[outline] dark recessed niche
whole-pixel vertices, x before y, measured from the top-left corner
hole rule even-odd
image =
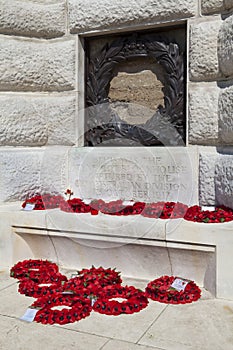
[[[186,88],[185,73],[186,51],[186,26],[172,27],[151,32],[143,31],[138,32],[87,38],[85,40],[86,66],[85,99],[86,106],[85,121],[85,146],[181,146],[185,145],[186,124],[185,105],[185,94]]]

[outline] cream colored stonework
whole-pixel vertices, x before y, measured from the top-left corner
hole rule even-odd
[[[61,36],[65,34],[65,0],[48,0],[44,1],[32,0],[28,1],[20,0],[0,0],[0,33],[11,35],[16,35],[32,37],[42,37],[49,38]]]

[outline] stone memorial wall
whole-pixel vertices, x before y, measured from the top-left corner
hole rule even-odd
[[[185,150],[182,148],[174,148],[171,150],[162,147],[144,148],[138,148],[136,154],[134,148],[124,148],[121,154],[118,148],[86,148],[82,150],[78,148],[72,149],[70,159],[71,168],[69,172],[71,176],[70,180],[71,186],[78,195],[82,198],[101,198],[106,200],[119,199],[150,202],[157,201],[171,201],[196,204],[198,200],[197,183],[195,170],[197,167],[197,159],[195,149]]]
[[[217,204],[224,204],[233,207],[232,195],[233,139],[233,0],[173,0],[169,1],[135,0],[129,2],[101,0],[38,0],[22,1],[0,0],[0,62],[0,200],[2,204],[23,199],[37,192],[63,190],[72,184],[77,196],[110,198],[122,197],[126,199],[149,200],[183,200],[210,206]],[[164,147],[140,150],[141,154],[125,148],[105,149],[92,152],[83,147],[84,122],[83,118],[85,58],[83,43],[86,38],[102,35],[113,35],[129,31],[156,30],[177,25],[187,25],[187,82],[186,86],[187,94],[187,138],[180,150]],[[192,195],[187,200],[188,181],[190,177],[192,185]],[[173,161],[169,159],[170,155],[174,157]],[[63,154],[62,162],[59,154]]]

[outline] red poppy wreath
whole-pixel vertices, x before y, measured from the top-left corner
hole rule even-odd
[[[18,291],[20,294],[24,294],[24,295],[36,298],[41,297],[46,295],[50,295],[59,292],[63,290],[62,284],[67,280],[66,276],[60,275],[62,274],[57,274],[56,277],[52,278],[50,281],[48,280],[41,282],[36,282],[31,279],[26,278],[21,280],[20,281]]]
[[[11,268],[10,272],[10,276],[18,279],[29,278],[34,280],[41,281],[45,282],[48,277],[49,279],[49,276],[56,275],[58,272],[58,267],[56,264],[46,260],[35,260],[29,259],[31,260],[27,260],[21,261],[16,264]]]
[[[89,269],[83,269],[80,271],[78,271],[78,276],[71,279],[64,284],[63,289],[65,291],[73,291],[76,295],[85,296],[98,296],[103,287],[110,285],[121,284],[122,280],[120,276],[120,272],[115,271],[115,269],[105,269],[102,267],[97,268],[93,266]]]
[[[177,279],[177,277],[171,276],[163,276],[150,282],[149,282],[146,288],[146,296],[152,300],[170,304],[183,304],[190,303],[199,299],[201,295],[201,291],[197,285],[192,281],[188,281],[184,289],[179,291],[172,287],[173,282]]]
[[[73,295],[64,295],[57,293],[59,294],[43,297],[38,299],[32,304],[31,308],[39,308],[34,320],[37,322],[44,324],[52,324],[56,323],[61,325],[78,321],[90,315],[92,308],[90,299],[78,297]],[[60,310],[55,308],[63,306],[65,307]]]
[[[130,314],[141,311],[143,309],[148,305],[148,300],[143,292],[136,288],[132,286],[126,286],[117,285],[104,287],[99,298],[95,302],[93,306],[93,310],[102,314],[111,315],[116,316],[122,314]],[[127,299],[120,302],[113,299],[115,298]]]

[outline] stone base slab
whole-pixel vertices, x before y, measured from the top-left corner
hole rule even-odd
[[[57,209],[40,212],[26,212],[21,210],[15,205],[1,207],[0,220],[8,216],[8,228],[5,226],[5,236],[1,243],[1,255],[4,261],[10,265],[24,259],[33,258],[51,259],[66,268],[77,269],[94,265],[99,265],[115,267],[120,270],[124,276],[145,279],[152,279],[165,274],[172,274],[192,279],[215,295],[220,298],[233,300],[233,277],[229,270],[230,262],[232,258],[233,240],[232,232],[233,226],[232,222],[220,224],[205,224],[189,222],[182,219],[164,220],[154,219],[155,224],[148,230],[153,219],[141,217],[135,222],[127,217],[116,218],[109,216],[92,216],[88,214],[81,214],[63,213]],[[63,220],[63,226],[60,225]]]

